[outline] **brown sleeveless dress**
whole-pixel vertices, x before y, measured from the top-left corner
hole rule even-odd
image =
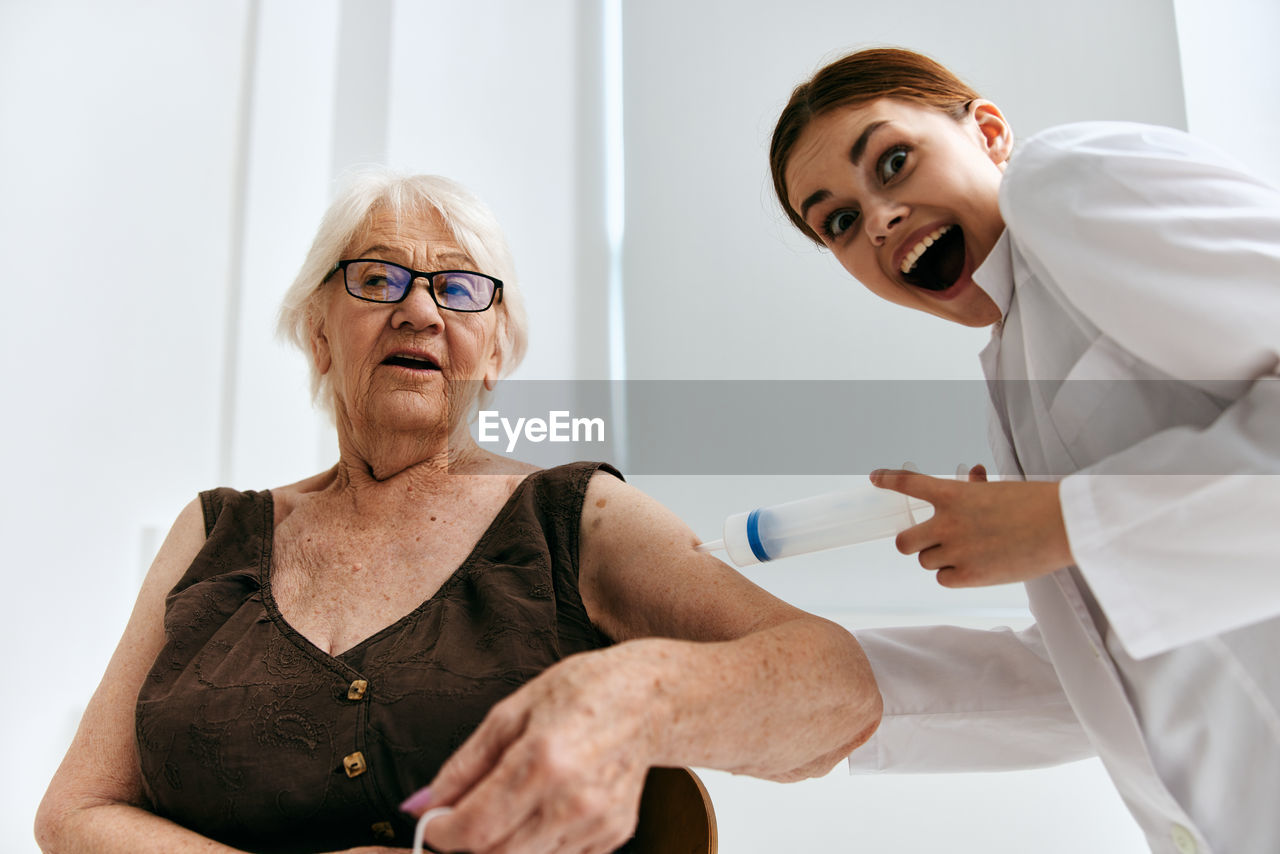
[[[166,601],[166,642],[140,691],[136,712],[136,735],[145,790],[156,813],[213,839],[253,852],[317,852],[372,844],[411,847],[414,822],[397,804],[432,779],[443,762],[475,730],[490,707],[561,658],[612,642],[590,624],[578,591],[578,532],[586,484],[597,469],[622,477],[606,463],[577,463],[533,473],[518,486],[467,558],[433,596],[409,614],[334,658],[307,641],[283,620],[271,594],[272,494],[218,489],[201,494],[208,540]]]

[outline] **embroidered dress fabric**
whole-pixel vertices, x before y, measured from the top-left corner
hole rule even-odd
[[[272,494],[221,489],[201,493],[208,540],[185,575],[168,595],[165,643],[139,694],[136,719],[137,742],[146,792],[156,813],[218,841],[253,852],[314,852],[364,845],[411,846],[415,821],[397,810],[400,801],[430,781],[443,762],[475,730],[490,707],[561,658],[611,643],[591,625],[578,592],[578,528],[587,482],[598,469],[622,476],[603,463],[576,463],[531,474],[518,486],[464,562],[433,596],[409,614],[334,658],[313,645],[284,622],[272,596],[270,580],[273,515]]]

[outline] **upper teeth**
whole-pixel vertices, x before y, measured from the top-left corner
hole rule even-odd
[[[952,225],[946,225],[939,228],[919,241],[915,246],[903,259],[900,269],[903,274],[910,273],[919,259],[929,247],[944,234],[951,229]]]

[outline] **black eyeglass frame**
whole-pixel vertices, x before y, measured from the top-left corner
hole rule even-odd
[[[358,258],[338,261],[336,265],[325,278],[326,281],[336,273],[342,272],[346,292],[354,298],[377,304],[397,304],[404,301],[412,290],[413,283],[419,278],[425,278],[431,286],[427,288],[434,303],[442,310],[464,313],[476,313],[489,310],[496,303],[501,302],[502,281],[492,276],[470,270],[455,269],[434,271],[418,271],[382,259]],[[353,292],[347,277],[347,267],[355,263],[371,263],[380,264],[406,271],[411,277],[401,296],[395,300],[378,300],[362,296]],[[461,273],[480,277],[490,281],[495,285],[489,303],[482,308],[464,309],[442,305],[435,291],[433,280],[435,276],[451,273]]]

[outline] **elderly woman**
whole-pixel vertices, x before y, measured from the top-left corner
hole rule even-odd
[[[699,765],[785,780],[822,773],[868,737],[878,722],[879,696],[859,646],[843,629],[778,602],[715,559],[693,551],[696,539],[681,522],[601,463],[521,470],[477,447],[466,426],[476,401],[457,399],[469,382],[489,388],[517,363],[525,346],[524,315],[504,241],[490,213],[466,191],[442,178],[373,172],[354,182],[329,210],[283,310],[281,328],[310,354],[315,393],[335,416],[340,458],[329,471],[267,492],[209,491],[184,508],[157,556],[125,632],[38,814],[37,834],[44,851],[107,852],[380,850],[410,844],[414,813],[448,804],[455,811],[430,823],[426,841],[440,850],[484,852],[607,852],[622,844],[632,831],[643,781],[650,766]]]

